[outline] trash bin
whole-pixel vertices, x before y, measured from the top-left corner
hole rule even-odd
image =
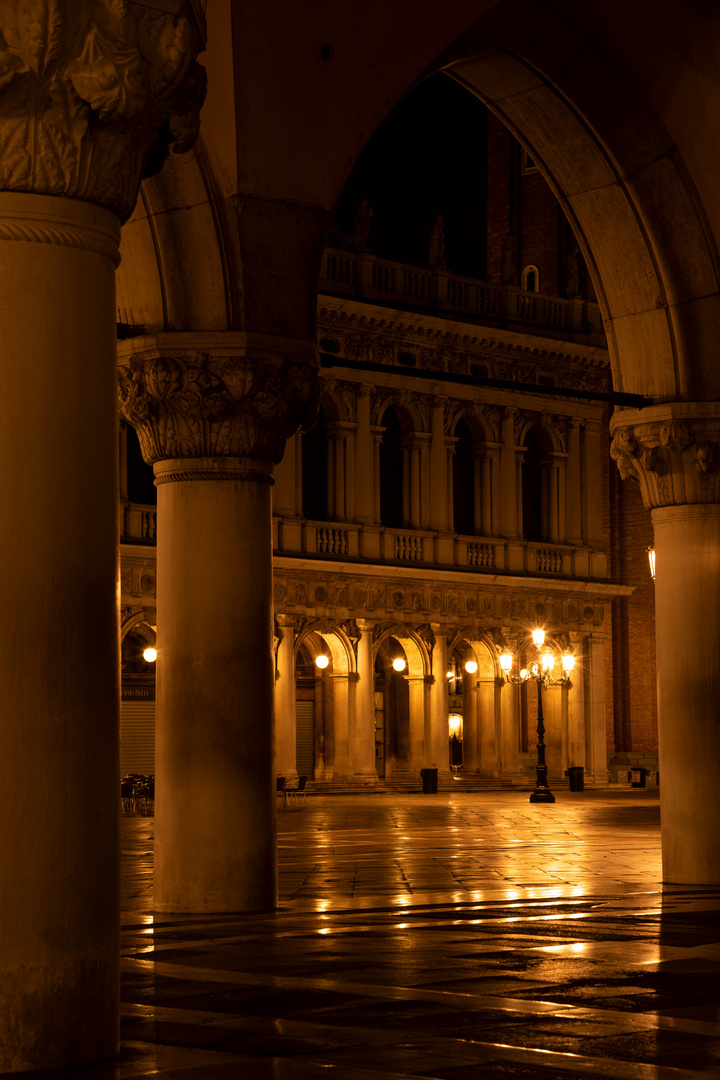
[[[569,786],[571,791],[582,791],[584,788],[584,768],[580,766],[574,766],[565,771],[569,779]]]
[[[421,769],[421,773],[423,788],[423,793],[437,793],[438,789],[438,768],[425,768]]]
[[[635,788],[646,788],[646,775],[648,770],[642,767],[631,768],[630,772],[631,786]]]

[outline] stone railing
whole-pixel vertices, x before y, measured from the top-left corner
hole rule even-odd
[[[276,554],[301,557],[306,554],[334,559],[351,558],[366,562],[413,566],[433,566],[469,570],[583,578],[607,578],[606,554],[587,547],[490,537],[450,536],[429,531],[386,528],[382,526],[351,523],[326,523],[276,517],[274,521],[274,549]]]
[[[121,507],[121,513],[120,538],[123,543],[155,544],[157,537],[157,512],[155,506],[133,503],[129,503]]]
[[[437,309],[447,313],[464,314],[499,324],[515,324],[547,336],[559,336],[568,340],[582,339],[585,343],[605,348],[606,341],[598,305],[582,299],[557,297],[526,291],[514,286],[503,286],[450,274],[447,270],[419,268],[378,258],[372,254],[326,249],[323,256],[320,278],[320,291],[360,296],[415,307]]]

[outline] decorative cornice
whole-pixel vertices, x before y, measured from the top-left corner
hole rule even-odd
[[[298,363],[272,352],[261,355],[213,355],[196,349],[160,348],[122,358],[119,373],[120,414],[136,428],[144,458],[148,463],[181,458],[239,458],[278,463],[282,458],[287,438],[299,428],[314,405],[318,371],[312,363]]]
[[[417,319],[384,318],[362,312],[335,309],[327,297],[321,297],[318,313],[318,340],[333,338],[337,348],[338,366],[342,365],[342,358],[384,364],[400,373],[409,366],[416,369],[464,374],[479,374],[473,367],[481,366],[484,377],[527,383],[560,376],[561,385],[570,389],[600,391],[609,389],[609,357],[605,350],[578,347],[569,342],[564,349],[558,341],[554,348],[508,342],[500,335],[494,337],[487,327],[475,328],[463,326],[463,333],[449,331],[445,328],[419,325]],[[356,300],[353,306],[361,308]],[[414,362],[408,365],[408,357]]]
[[[168,14],[146,0],[30,0],[22,3],[0,3],[0,190],[61,196],[101,205],[124,220],[132,213],[141,179],[159,170],[170,148],[180,153],[191,147],[197,135],[200,108],[205,94],[205,72],[194,59],[204,46],[190,2],[172,6],[185,9],[185,17]]]
[[[623,479],[634,479],[639,482],[645,507],[649,509],[677,505],[720,502],[720,403],[668,403],[639,410],[626,409],[615,412],[610,425],[613,437],[610,450]]]

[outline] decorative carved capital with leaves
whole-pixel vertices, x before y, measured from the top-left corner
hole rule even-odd
[[[63,196],[98,204],[125,220],[133,210],[140,181],[160,169],[170,148],[179,153],[191,148],[198,132],[200,107],[205,95],[205,70],[193,59],[204,47],[189,3],[186,18],[169,14],[142,0],[0,0],[0,190]]]
[[[720,403],[671,403],[638,410],[629,409],[616,412],[611,421],[611,455],[616,462],[623,479],[636,479],[640,484],[644,503],[647,508],[694,503],[720,502]]]
[[[131,355],[122,362],[119,372],[119,395],[121,415],[136,429],[145,461],[149,463],[170,459],[231,457],[278,463],[282,458],[287,438],[299,428],[315,401],[317,370],[312,364],[294,362],[281,355],[227,355],[215,356],[196,350],[156,351],[141,356]]]

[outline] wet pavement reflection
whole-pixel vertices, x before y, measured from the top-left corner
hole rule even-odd
[[[555,805],[528,804],[526,794],[510,791],[452,794],[316,796],[303,809],[278,810],[279,910],[269,915],[152,917],[152,818],[123,818],[123,1049],[119,1063],[72,1072],[89,1080],[141,1077],[223,1080],[227,1077],[363,1080],[420,1077],[453,1080],[536,1077],[682,1078],[720,1075],[720,889],[666,886],[660,884],[659,801],[651,791],[559,792]]]

